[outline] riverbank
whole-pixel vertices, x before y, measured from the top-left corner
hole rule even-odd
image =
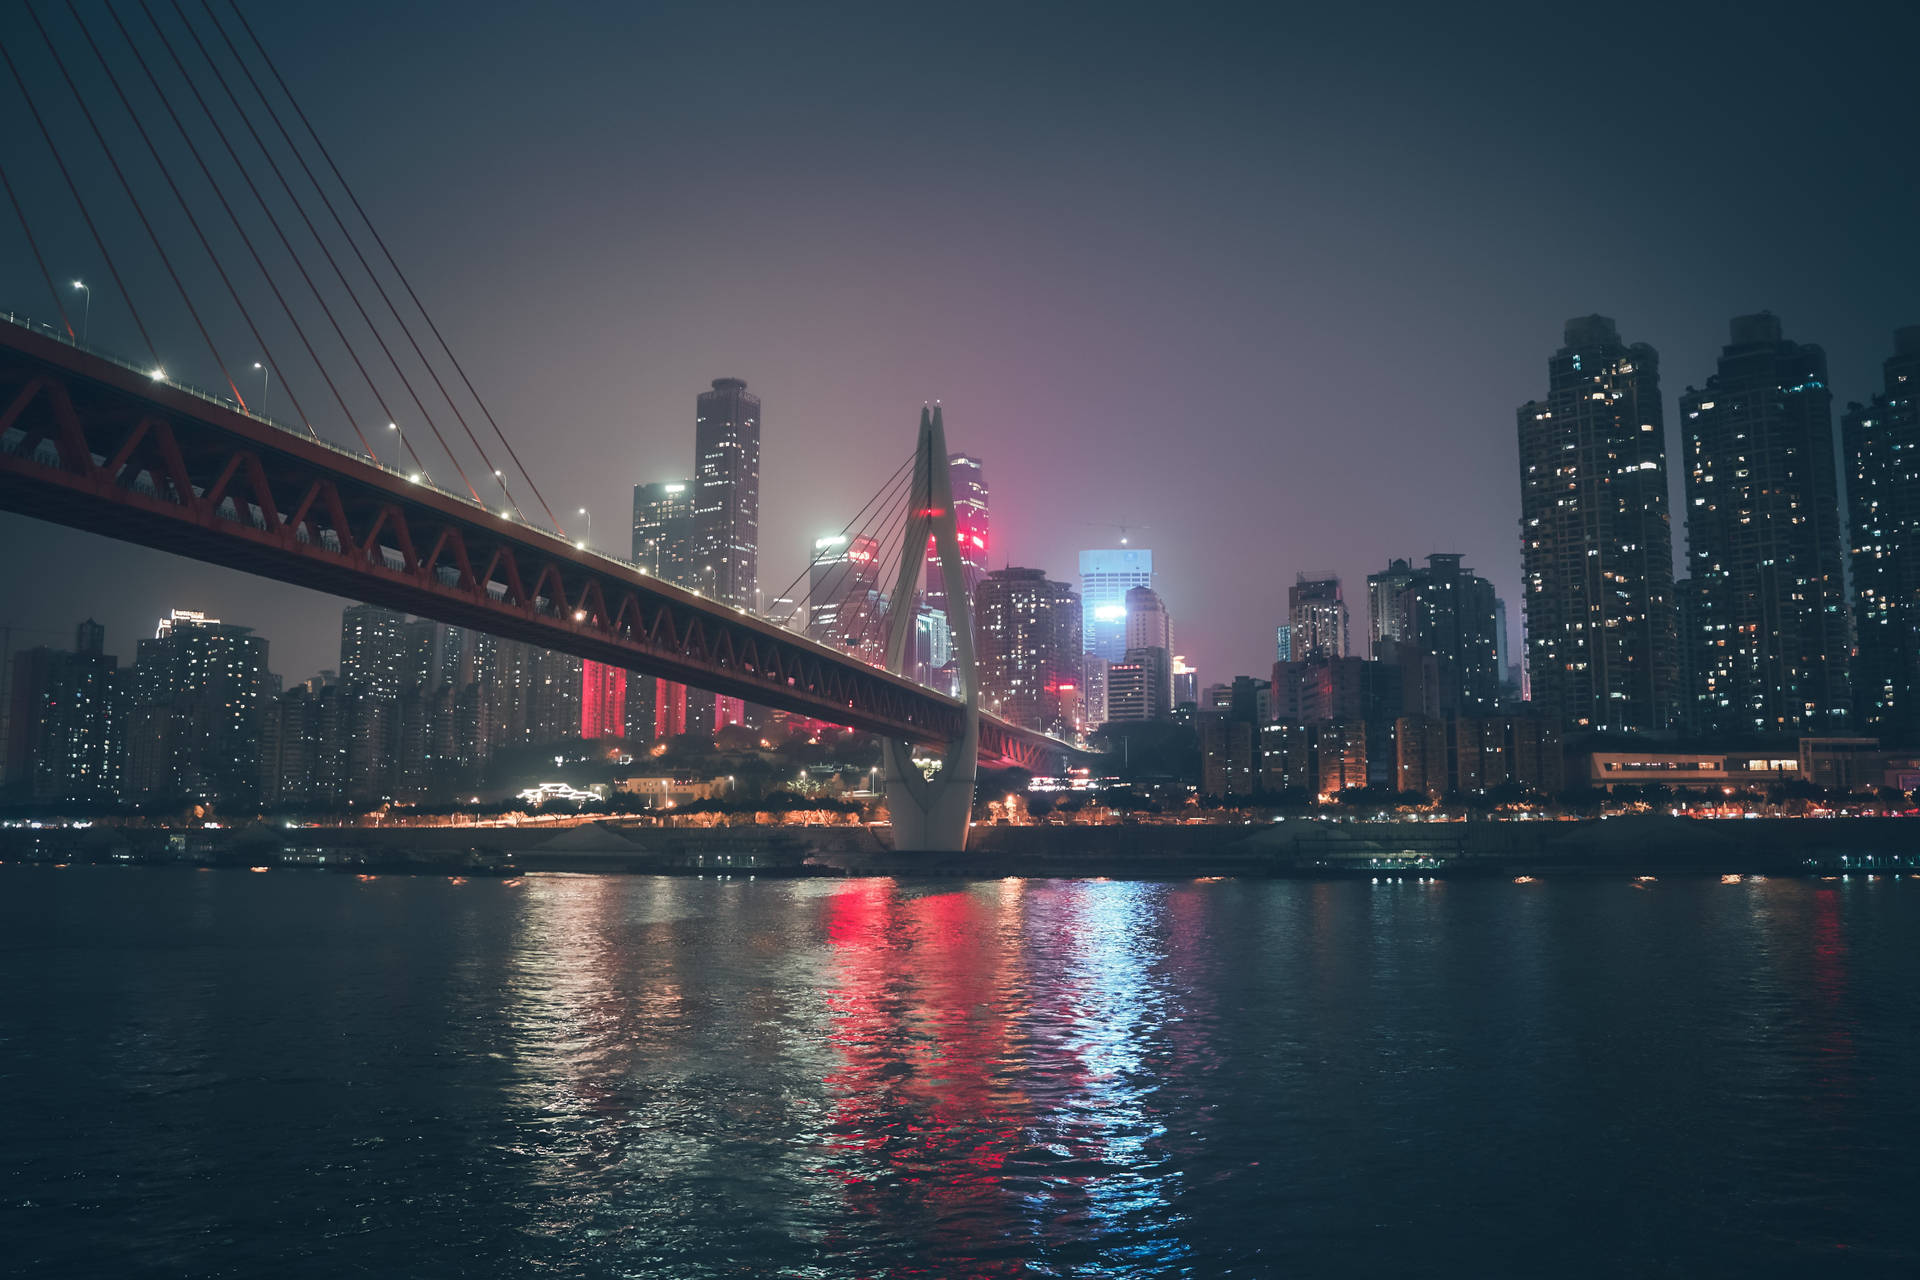
[[[987,877],[1172,878],[1200,876],[1305,877],[1411,872],[1430,875],[1821,874],[1857,869],[1920,870],[1920,821],[1898,818],[1700,820],[1646,814],[1584,821],[1348,822],[1302,819],[1241,825],[977,826],[964,853],[895,851],[885,826],[664,828],[605,819],[573,826],[427,827],[60,828],[0,830],[0,861],[307,867],[365,873],[511,875],[527,872],[696,875],[858,875]]]

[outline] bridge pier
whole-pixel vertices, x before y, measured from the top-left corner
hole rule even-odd
[[[914,744],[886,738],[882,756],[895,851],[959,852],[965,849],[973,804],[979,745],[978,683],[970,619],[970,601],[961,558],[941,412],[938,406],[922,411],[900,568],[890,600],[886,661],[888,671],[903,675],[907,645],[915,636],[916,599],[930,535],[937,551],[947,603],[948,619],[965,709],[961,734],[947,743],[939,768],[930,775],[914,762]]]

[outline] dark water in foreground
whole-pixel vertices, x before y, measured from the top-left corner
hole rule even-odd
[[[510,1276],[1911,1275],[1919,1273],[1920,880],[1455,883],[789,882],[531,876],[523,882],[172,870],[0,867],[0,1271],[39,1276]]]

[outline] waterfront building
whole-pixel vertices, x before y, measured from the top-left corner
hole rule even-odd
[[[1340,579],[1335,575],[1301,573],[1289,591],[1289,661],[1348,657],[1349,614],[1343,599]]]
[[[1152,553],[1150,549],[1120,549],[1085,550],[1079,553],[1081,628],[1085,652],[1111,662],[1120,660],[1126,651],[1126,592],[1135,587],[1153,587]]]
[[[1678,662],[1673,603],[1672,553],[1664,427],[1656,351],[1646,344],[1623,345],[1612,319],[1592,314],[1566,323],[1563,345],[1549,361],[1548,397],[1523,404],[1517,412],[1522,488],[1522,548],[1527,677],[1532,701],[1571,727],[1664,730],[1674,722]]]
[[[1852,686],[1857,723],[1899,746],[1920,745],[1920,324],[1896,331],[1894,354],[1883,364],[1883,389],[1866,404],[1850,403],[1842,420],[1857,648]]]
[[[1690,387],[1679,399],[1686,441],[1687,526],[1694,609],[1690,621],[1706,638],[1689,637],[1688,648],[1707,664],[1691,680],[1699,703],[1690,711],[1703,732],[1725,735],[1825,733],[1844,724],[1851,705],[1848,685],[1849,625],[1842,564],[1842,536],[1826,358],[1820,347],[1784,340],[1779,318],[1763,313],[1734,318],[1715,373],[1700,390]]]
[[[1081,601],[1069,585],[1047,579],[1042,570],[1010,567],[990,573],[975,589],[974,613],[982,707],[1013,723],[1047,732],[1066,732],[1061,695],[1063,684],[1077,686],[1081,667]]]
[[[692,569],[694,551],[693,528],[693,484],[689,479],[646,483],[634,487],[632,559],[647,573],[671,584],[688,587],[695,585]]]
[[[194,611],[174,610],[158,624],[154,638],[141,640],[128,682],[129,703],[127,769],[123,790],[129,800],[187,800],[246,803],[257,798],[260,781],[260,738],[262,710],[268,687],[268,642],[247,627],[226,624]]]
[[[110,804],[117,799],[121,779],[124,679],[115,657],[104,653],[104,627],[90,619],[77,625],[73,650],[63,651],[41,646],[12,655],[4,765],[4,795],[40,803]]]
[[[718,378],[697,398],[695,471],[691,571],[697,590],[742,610],[756,606],[760,465],[761,403],[741,378]]]
[[[1230,802],[1249,798],[1257,791],[1260,776],[1257,761],[1260,727],[1258,723],[1215,712],[1199,715],[1197,729],[1202,763],[1201,794]]]

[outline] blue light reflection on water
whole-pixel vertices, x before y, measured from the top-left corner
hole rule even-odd
[[[22,1275],[497,1274],[541,1270],[602,1275],[1264,1275],[1280,1273],[1913,1274],[1920,1262],[1909,1204],[1916,1182],[1920,881],[1439,882],[763,882],[532,876],[520,882],[0,867],[0,1084],[16,1103],[0,1133],[0,1233]]]

